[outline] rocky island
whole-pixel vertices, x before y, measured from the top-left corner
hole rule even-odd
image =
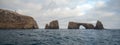
[[[13,11],[8,10],[0,9],[0,29],[38,29],[38,26],[36,22],[32,17],[23,15]]]
[[[68,29],[79,29],[79,28],[81,25],[85,27],[87,29],[104,29],[103,24],[102,25],[101,21],[98,20],[95,27],[94,26],[93,24],[87,23],[81,23],[73,22],[69,22],[68,27]]]
[[[89,23],[83,23],[73,22],[69,22],[68,25],[68,29],[79,29],[79,28],[81,25],[85,27],[85,29],[104,29],[102,22],[98,20],[95,27],[93,24]],[[46,24],[45,29],[59,29],[59,25],[58,20],[54,20],[49,23],[51,24]]]
[[[95,27],[93,28],[96,29],[104,29],[102,22],[98,20]]]
[[[46,24],[45,29],[59,29],[59,25],[58,20],[54,20],[50,22],[48,26],[48,24]]]

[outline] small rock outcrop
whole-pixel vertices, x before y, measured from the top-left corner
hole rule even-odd
[[[49,29],[49,25],[47,23],[45,26],[45,29]]]
[[[101,21],[97,21],[96,25],[94,29],[104,29],[103,24],[102,25]]]
[[[37,29],[38,27],[38,26],[36,22],[33,18],[29,16],[25,16],[12,11],[8,10],[0,9],[0,29]]]
[[[45,29],[59,29],[59,24],[57,20],[55,20],[51,22],[48,24],[50,25],[46,24]]]
[[[92,24],[86,23],[79,23],[73,22],[69,22],[68,27],[68,29],[80,29],[78,28],[82,25],[87,29],[94,29],[94,26]]]

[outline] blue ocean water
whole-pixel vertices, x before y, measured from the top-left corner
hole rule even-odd
[[[95,30],[91,29],[87,30],[73,29],[70,30],[66,29],[56,29],[52,30],[48,29],[44,30],[46,29],[4,29],[6,30],[2,29],[0,31],[0,45],[120,45],[120,30]]]

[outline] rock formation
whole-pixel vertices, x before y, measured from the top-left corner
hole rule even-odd
[[[47,23],[45,26],[45,29],[49,29],[49,25]]]
[[[29,16],[25,16],[12,11],[8,10],[0,9],[0,29],[37,29],[38,27],[36,22],[33,18]]]
[[[57,20],[55,20],[49,23],[51,24],[47,25],[49,24],[46,24],[45,29],[59,29],[59,24]]]
[[[92,24],[86,23],[79,23],[73,22],[69,22],[68,27],[68,29],[79,29],[80,25],[82,25],[87,29],[104,29],[103,24],[99,21],[97,21],[95,28]]]
[[[69,22],[68,27],[68,29],[79,29],[79,27],[78,23],[73,22]]]
[[[86,23],[79,23],[73,22],[69,22],[68,27],[68,29],[80,29],[78,28],[82,25],[87,29],[94,29],[94,26],[92,24]]]
[[[99,21],[98,20],[94,29],[104,29],[103,24]]]

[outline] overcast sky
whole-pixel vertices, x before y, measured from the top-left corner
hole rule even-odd
[[[90,23],[95,24],[97,20],[99,20],[103,23],[105,28],[110,29],[120,29],[120,0],[0,0],[0,7],[1,9],[5,9],[15,11],[19,12],[18,13],[26,15],[31,16],[36,20],[40,28],[44,28],[45,27],[45,23],[46,24],[53,20],[58,20],[59,22],[60,28],[67,28],[68,23],[69,21],[80,22]]]

